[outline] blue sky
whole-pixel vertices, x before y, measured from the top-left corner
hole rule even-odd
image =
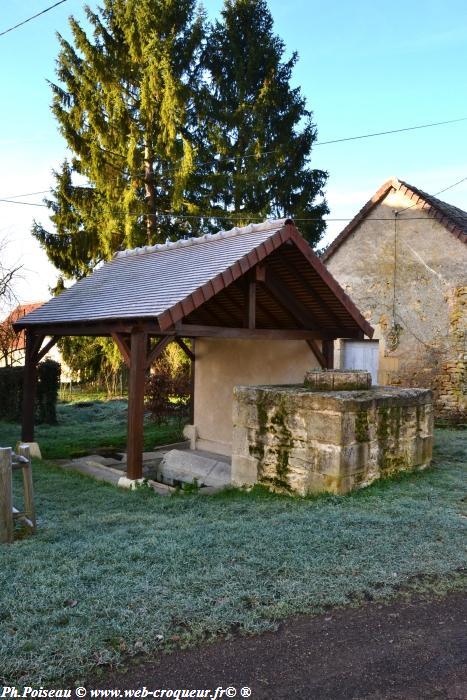
[[[269,0],[277,33],[284,39],[288,52],[299,51],[299,60],[294,73],[294,83],[300,86],[318,126],[319,141],[445,120],[467,117],[467,3],[463,0],[376,3],[365,0],[322,2],[314,0]],[[50,112],[50,92],[45,79],[54,79],[54,63],[57,52],[56,30],[68,36],[67,16],[83,17],[81,0],[69,0],[62,5],[0,39],[0,51],[2,108],[0,112],[0,197],[48,189],[51,183],[51,172],[65,156],[65,147]],[[393,175],[433,194],[467,175],[467,121],[450,125],[315,148],[313,165],[328,171],[327,197],[333,218],[351,218],[380,185]],[[0,203],[0,238],[8,239],[7,258],[23,263],[23,279],[16,288],[22,302],[45,298],[57,275],[29,233],[33,216],[47,223],[46,209]],[[0,6],[0,31],[51,5],[53,0],[3,0]],[[444,199],[467,210],[467,182],[442,195]],[[205,0],[204,4],[211,19],[221,10],[223,0]],[[329,222],[326,242],[338,233],[344,223]],[[41,196],[27,197],[29,202],[40,202]]]

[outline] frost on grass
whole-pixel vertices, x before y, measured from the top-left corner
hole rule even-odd
[[[62,679],[83,680],[98,666],[132,654],[170,646],[194,644],[233,632],[254,633],[273,628],[279,619],[296,613],[317,612],[336,606],[389,598],[405,590],[443,593],[461,585],[460,573],[465,557],[466,518],[462,517],[463,481],[466,458],[466,432],[439,431],[435,469],[380,483],[348,496],[323,496],[307,499],[286,498],[254,489],[250,493],[232,492],[212,497],[185,495],[163,498],[147,491],[125,492],[78,475],[65,474],[51,465],[34,465],[39,526],[37,535],[0,549],[0,680],[4,683],[54,683]]]

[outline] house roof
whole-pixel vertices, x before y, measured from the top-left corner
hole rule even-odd
[[[34,303],[20,304],[13,309],[9,314],[2,322],[7,324],[10,323],[14,323],[18,320],[26,315],[42,306],[45,302],[32,302]]]
[[[371,336],[373,331],[350,299],[316,256],[290,220],[279,219],[162,245],[150,246],[116,253],[112,259],[40,308],[33,311],[16,323],[15,328],[35,327],[44,329],[62,323],[66,334],[66,325],[110,321],[153,319],[164,333],[182,319],[189,322],[237,327],[243,326],[245,274],[266,258],[270,273],[279,277],[306,306],[320,328],[348,333],[359,331]],[[294,318],[273,299],[265,288],[258,293],[257,323],[264,328],[297,328]]]
[[[21,304],[14,308],[10,313],[0,324],[0,326],[6,329],[17,322],[26,315],[42,306],[46,302],[33,302],[35,303]],[[22,351],[25,347],[25,339],[24,334],[22,331],[11,345],[15,350]]]
[[[446,227],[448,231],[462,242],[467,244],[467,213],[459,208],[442,201],[397,178],[393,178],[385,182],[375,194],[362,208],[352,220],[331,243],[322,256],[322,261],[327,261],[348,237],[370,213],[391,191],[399,191],[413,201],[413,205],[421,208]]]

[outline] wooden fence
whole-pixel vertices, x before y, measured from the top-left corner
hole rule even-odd
[[[36,520],[33,490],[31,464],[29,446],[19,444],[18,449],[18,454],[13,453],[12,448],[0,448],[0,543],[11,543],[14,539],[14,521],[19,520],[33,532],[36,527]],[[13,504],[13,471],[22,469],[23,483],[23,498],[24,508],[20,512]]]

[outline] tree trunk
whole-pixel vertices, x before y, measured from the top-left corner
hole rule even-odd
[[[157,226],[156,211],[155,186],[153,164],[153,157],[150,147],[146,144],[144,154],[144,176],[145,196],[147,205],[146,222],[146,226],[147,244],[150,245],[156,242],[156,230]]]

